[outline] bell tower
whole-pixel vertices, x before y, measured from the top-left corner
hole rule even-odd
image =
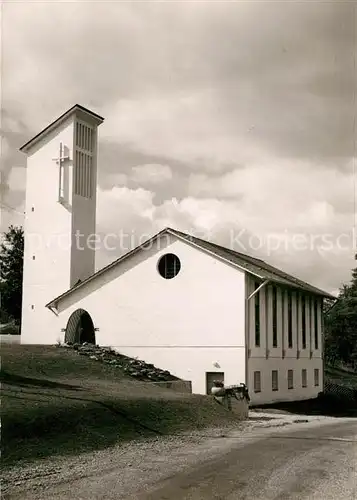
[[[94,238],[96,227],[97,147],[97,130],[104,118],[77,104],[62,115],[23,146],[20,150],[27,154],[25,221],[24,228],[25,243],[24,252],[21,342],[28,344],[52,344],[57,341],[53,337],[55,330],[54,326],[55,315],[44,306],[52,299],[88,277],[95,272],[95,255]]]

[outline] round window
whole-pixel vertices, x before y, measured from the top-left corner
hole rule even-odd
[[[176,255],[172,254],[164,254],[160,259],[158,265],[158,270],[161,276],[166,279],[171,279],[175,277],[179,272],[181,268],[181,264],[179,259]]]

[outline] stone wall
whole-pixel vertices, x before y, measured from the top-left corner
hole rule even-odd
[[[80,355],[88,356],[91,360],[110,365],[119,369],[126,375],[140,381],[154,383],[163,387],[172,389],[178,392],[192,393],[191,381],[184,381],[172,375],[169,371],[158,368],[153,365],[138,359],[134,359],[121,354],[109,347],[102,347],[86,343],[82,344],[61,344],[57,346],[60,348],[72,349]]]

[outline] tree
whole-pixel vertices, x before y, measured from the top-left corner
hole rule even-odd
[[[1,298],[3,294],[4,286],[5,284],[1,282],[0,283],[0,324],[8,323],[10,320],[9,314],[5,310],[2,306],[1,302]]]
[[[341,286],[338,301],[333,308],[325,313],[325,350],[326,360],[332,364],[340,362],[353,366],[355,369],[357,366],[357,268],[352,271],[352,278],[350,284]]]
[[[24,237],[23,227],[18,227],[10,226],[7,232],[4,233],[2,243],[0,247],[0,279],[1,305],[2,317],[6,317],[13,320],[19,325],[21,321],[22,293],[23,269]]]

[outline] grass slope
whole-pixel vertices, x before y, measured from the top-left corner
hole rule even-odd
[[[161,388],[154,384],[142,383],[129,378],[121,370],[79,355],[74,351],[45,346],[1,345],[2,416],[2,463],[6,466],[18,461],[49,456],[55,454],[70,454],[103,448],[119,442],[144,436],[156,436],[185,430],[225,425],[237,421],[237,417],[206,396],[183,394]]]

